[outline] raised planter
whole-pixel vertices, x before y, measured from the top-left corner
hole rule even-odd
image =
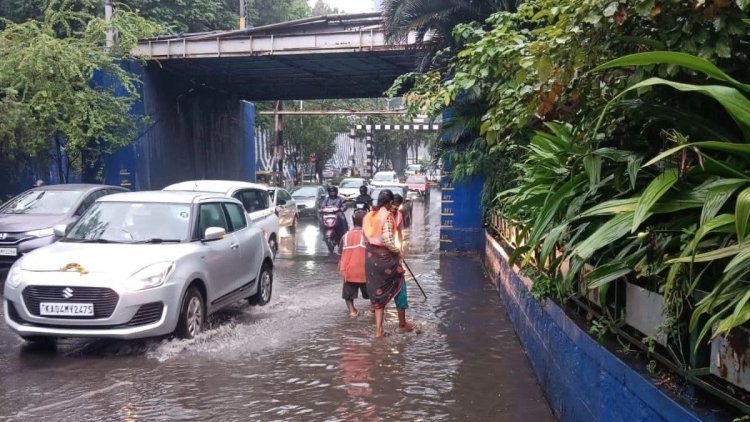
[[[737,327],[729,332],[726,336],[719,336],[712,341],[711,350],[711,361],[710,372],[714,375],[723,379],[747,391],[750,391],[750,329],[743,327]]]
[[[673,400],[650,381],[600,345],[573,321],[553,302],[548,300],[540,302],[531,297],[529,290],[533,284],[531,280],[520,275],[517,269],[509,266],[507,254],[493,237],[487,234],[486,239],[485,263],[538,379],[556,416],[562,421],[688,421],[701,420],[688,410]]]
[[[664,296],[631,283],[626,283],[625,322],[642,333],[653,338],[660,344],[666,346],[668,339],[667,334],[660,329],[666,322]]]

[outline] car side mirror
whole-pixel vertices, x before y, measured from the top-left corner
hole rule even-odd
[[[206,229],[203,240],[207,242],[219,240],[223,239],[226,235],[226,231],[224,228],[216,227],[210,227]]]
[[[53,232],[56,237],[64,237],[67,233],[69,229],[70,225],[66,224],[60,224],[53,227]]]

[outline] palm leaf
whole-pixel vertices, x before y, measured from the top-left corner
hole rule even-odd
[[[747,182],[747,181],[739,179],[725,179],[728,181],[734,181],[733,183],[729,183],[711,188],[707,194],[701,214],[700,224],[701,226],[705,225],[707,221],[711,220],[720,210],[737,189]]]
[[[720,103],[740,127],[745,135],[745,139],[750,139],[750,101],[740,92],[734,88],[717,85],[697,85],[675,82],[656,77],[653,77],[635,84],[629,87],[612,99],[603,109],[599,117],[594,133],[598,133],[604,118],[612,104],[616,102],[631,91],[653,86],[664,85],[683,92],[696,92],[712,98]]]
[[[532,225],[533,229],[529,240],[529,244],[534,245],[538,243],[544,234],[546,229],[559,209],[563,200],[574,194],[576,189],[582,184],[580,177],[567,182],[550,195],[543,208]]]
[[[750,220],[750,188],[747,188],[742,191],[739,194],[736,201],[735,211],[736,225],[736,231],[739,243],[742,243],[747,234],[747,230],[748,220]]]
[[[634,212],[641,197],[634,197],[632,198],[610,200],[599,204],[581,213],[577,218],[584,218],[597,216],[619,214],[627,212]]]
[[[675,258],[665,262],[668,264],[696,262],[708,262],[730,257],[737,255],[741,250],[740,244],[735,244],[730,246],[699,254],[692,256]]]
[[[744,91],[750,93],[750,85],[739,82],[724,72],[709,61],[702,58],[685,53],[669,51],[655,51],[651,52],[638,53],[617,58],[601,65],[595,68],[593,71],[599,71],[616,67],[633,66],[643,66],[657,64],[670,64],[679,66],[703,73],[715,79],[728,83],[736,88]]]
[[[657,177],[647,186],[640,198],[634,214],[631,232],[635,232],[643,221],[645,221],[651,213],[651,209],[662,196],[667,193],[672,186],[676,183],[679,178],[678,169],[669,169]]]
[[[590,258],[596,251],[614,242],[627,234],[632,223],[634,214],[630,212],[626,212],[615,216],[601,226],[590,236],[577,245],[572,253],[585,260]]]
[[[586,275],[587,284],[589,289],[594,289],[602,287],[613,281],[622,277],[632,272],[633,271],[632,267],[629,263],[620,261],[615,261],[599,266]]]
[[[703,149],[720,151],[739,154],[750,155],[750,144],[739,144],[727,142],[713,141],[707,141],[703,142],[697,142],[680,145],[672,148],[661,153],[647,162],[644,167],[650,166],[663,159],[669,157],[682,150],[688,148],[695,147],[699,149]]]

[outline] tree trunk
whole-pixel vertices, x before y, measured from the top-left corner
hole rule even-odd
[[[62,147],[59,136],[55,134],[55,156],[57,164],[59,183],[66,183],[65,174],[63,168],[63,154]]]

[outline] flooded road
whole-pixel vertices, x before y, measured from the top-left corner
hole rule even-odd
[[[407,231],[407,259],[428,295],[426,302],[416,286],[410,283],[408,316],[420,333],[399,334],[395,310],[390,304],[385,328],[391,336],[375,340],[373,318],[367,311],[367,302],[361,299],[354,303],[362,311],[357,319],[350,319],[341,296],[341,280],[337,270],[337,257],[329,256],[313,222],[302,222],[295,236],[287,235],[281,242],[275,269],[274,291],[271,303],[264,307],[237,306],[210,317],[210,329],[192,341],[167,338],[131,342],[69,339],[59,341],[56,347],[28,346],[0,323],[0,420],[222,420],[318,420],[333,421],[418,420],[537,421],[552,420],[551,413],[494,289],[488,284],[476,255],[439,255],[439,192],[435,191],[430,202],[414,199],[413,224]]]

